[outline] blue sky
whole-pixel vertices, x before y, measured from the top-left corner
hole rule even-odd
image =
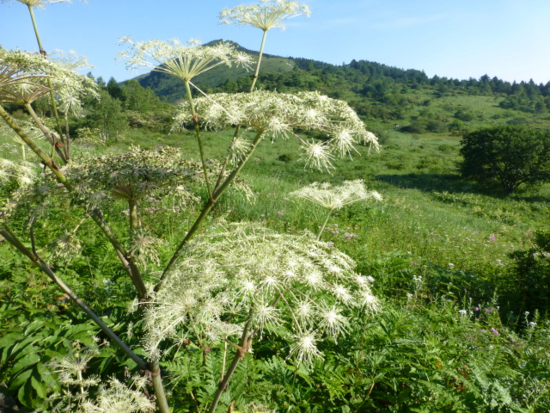
[[[349,63],[352,59],[373,61],[401,68],[424,70],[428,76],[436,75],[462,79],[477,78],[485,74],[510,81],[533,80],[538,83],[550,82],[550,1],[544,0],[307,0],[312,9],[312,18],[297,17],[288,21],[285,33],[275,28],[269,32],[265,51],[272,54],[308,58],[336,64]],[[138,40],[178,38],[183,41],[197,37],[205,42],[221,38],[234,40],[246,48],[258,50],[262,32],[256,28],[218,25],[218,14],[222,8],[240,5],[240,0],[210,0],[199,2],[176,0],[90,0],[87,4],[74,0],[73,4],[54,4],[35,12],[44,47],[48,52],[54,49],[73,50],[90,58],[95,76],[102,76],[107,80],[112,76],[121,81],[142,73],[130,72],[115,62],[116,53],[122,49],[116,43],[119,37],[129,35]],[[36,51],[37,46],[26,6],[14,1],[8,4],[0,4],[0,45],[5,48],[17,48]],[[255,2],[244,0],[248,5]]]

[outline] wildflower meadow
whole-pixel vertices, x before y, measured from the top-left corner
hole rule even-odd
[[[265,88],[261,78],[264,48],[269,47],[268,30],[284,27],[285,20],[310,17],[310,6],[289,0],[267,0],[220,10],[220,23],[261,29],[259,54],[250,55],[229,41],[203,45],[198,41],[121,39],[118,61],[129,69],[151,71],[177,78],[183,90],[177,104],[168,104],[134,83],[106,85],[80,73],[90,67],[87,59],[73,52],[45,53],[33,10],[69,0],[16,0],[27,8],[40,53],[0,49],[0,412],[248,412],[542,412],[550,410],[549,233],[549,187],[544,182],[511,195],[490,191],[460,177],[459,140],[374,133],[349,103],[315,90],[284,92]],[[195,82],[197,77],[220,67],[249,70],[246,91],[213,93]],[[110,97],[120,90],[134,126],[120,123],[120,104]],[[135,108],[146,100],[157,107],[146,115]]]

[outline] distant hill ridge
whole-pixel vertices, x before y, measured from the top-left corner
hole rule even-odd
[[[173,76],[164,73],[152,71],[153,72],[136,77],[142,87],[150,87],[159,97],[163,97],[173,103],[181,99],[185,94],[185,87],[183,81]],[[235,81],[243,77],[251,77],[251,72],[242,68],[230,67],[225,65],[221,65],[213,69],[194,78],[193,83],[197,85],[205,85],[212,88],[218,86],[227,80],[231,80]],[[261,69],[263,73],[283,73],[292,71],[294,64],[292,59],[263,53],[262,64]],[[237,50],[248,54],[257,57],[260,53],[245,48],[234,42],[230,40],[224,42],[233,44]],[[205,46],[211,46],[225,41],[222,39],[218,39],[205,44]]]
[[[428,77],[423,70],[403,69],[365,60],[352,60],[349,64],[335,65],[305,58],[283,57],[264,53],[260,75],[257,87],[282,92],[294,92],[300,90],[317,90],[331,97],[345,100],[355,108],[360,115],[383,120],[384,122],[407,119],[413,105],[419,109],[430,104],[430,99],[462,95],[473,96],[490,96],[498,99],[497,105],[501,108],[535,114],[547,114],[550,110],[550,83],[536,85],[532,80],[528,82],[507,82],[495,77],[485,75],[478,79],[461,80],[436,76]],[[249,90],[252,72],[239,68],[221,65],[193,79],[193,83],[204,88],[207,93],[220,92],[243,92]],[[159,97],[163,97],[169,102],[176,102],[185,96],[184,82],[175,77],[157,72],[151,72],[136,78],[143,87],[150,87]],[[247,49],[229,40],[237,49],[253,56],[258,56],[258,52]],[[224,41],[220,39],[205,44],[213,45]],[[461,108],[446,110],[450,113]]]

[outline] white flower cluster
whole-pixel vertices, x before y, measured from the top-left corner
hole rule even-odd
[[[15,181],[19,187],[27,187],[33,183],[37,175],[36,171],[33,164],[25,161],[15,162],[4,158],[0,158],[0,184],[3,184]]]
[[[308,200],[329,210],[339,209],[352,203],[372,198],[378,201],[382,201],[382,197],[377,191],[367,191],[362,179],[361,180],[345,181],[342,185],[334,187],[329,183],[314,183],[291,193],[291,196]]]
[[[0,103],[7,103],[23,104],[30,103],[47,94],[52,90],[61,96],[70,95],[80,97],[84,95],[90,95],[97,98],[97,86],[93,80],[77,73],[71,67],[64,64],[50,61],[41,55],[17,50],[9,50],[0,48]],[[52,88],[50,89],[47,79],[49,78]]]
[[[256,91],[251,93],[231,94],[221,93],[195,99],[195,108],[203,125],[209,128],[221,129],[235,125],[241,125],[275,137],[293,135],[302,142],[306,163],[319,169],[332,167],[330,161],[335,154],[343,156],[354,150],[354,144],[361,143],[372,145],[378,150],[378,144],[376,136],[365,129],[365,125],[347,103],[324,96],[316,92],[300,92],[294,95],[267,91]],[[318,130],[330,136],[328,142],[318,143],[307,142],[292,132],[294,128]],[[180,107],[176,120],[175,128],[181,128],[193,121],[189,102],[183,102]]]
[[[15,0],[29,7],[33,7],[44,8],[46,5],[56,3],[70,3],[73,1],[71,0]],[[9,3],[13,1],[14,0],[3,0],[0,2],[5,3]],[[80,0],[83,2],[87,2],[87,0]]]
[[[230,42],[221,42],[213,46],[199,46],[199,41],[195,39],[190,40],[185,46],[177,38],[169,41],[153,40],[142,42],[135,42],[129,37],[122,37],[118,43],[128,43],[130,46],[128,50],[118,53],[117,61],[125,60],[127,69],[153,70],[173,75],[183,80],[187,81],[221,64],[225,64],[230,67],[234,64],[248,69],[252,59],[248,54],[237,51]]]
[[[375,312],[380,304],[371,291],[368,278],[354,272],[355,263],[349,257],[324,243],[316,241],[312,234],[295,235],[279,234],[258,224],[231,224],[226,230],[218,228],[198,240],[191,242],[182,254],[174,270],[168,276],[163,288],[154,296],[154,304],[146,313],[146,347],[151,358],[158,358],[160,354],[159,346],[162,340],[172,337],[177,340],[177,331],[183,329],[193,340],[216,342],[241,333],[245,324],[252,321],[254,331],[271,330],[275,334],[282,334],[291,344],[290,355],[295,355],[298,360],[307,362],[320,354],[315,344],[325,335],[334,337],[345,332],[348,321],[347,312],[352,308],[360,308],[367,312]]]
[[[129,386],[113,377],[103,384],[100,377],[96,375],[83,376],[90,361],[99,354],[99,348],[86,348],[81,349],[79,344],[75,342],[75,348],[67,355],[57,359],[53,359],[48,365],[57,375],[57,381],[62,385],[60,392],[51,394],[44,404],[38,408],[36,412],[60,413],[64,412],[87,413],[149,413],[154,410],[155,404],[143,393],[149,379],[145,377],[134,376]],[[94,399],[89,395],[94,393]]]
[[[285,29],[283,22],[287,19],[301,15],[310,16],[311,11],[308,5],[298,3],[297,1],[281,0],[260,0],[260,4],[254,5],[240,5],[232,9],[224,8],[220,14],[220,24],[235,24],[255,27],[266,31],[272,28],[277,27],[283,30]]]

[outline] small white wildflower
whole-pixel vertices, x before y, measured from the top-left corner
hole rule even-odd
[[[328,145],[321,143],[304,143],[301,149],[305,152],[304,157],[306,166],[314,167],[320,170],[325,169],[326,171],[330,171],[330,169],[335,169],[331,162],[335,158],[330,152],[330,148]]]
[[[350,304],[353,300],[353,296],[352,296],[347,288],[341,285],[335,285],[334,288],[334,292],[337,298],[346,304]]]
[[[378,311],[380,307],[379,303],[379,299],[373,295],[370,291],[363,291],[360,293],[359,300],[359,304],[366,310],[374,313]]]
[[[321,317],[320,327],[327,331],[330,336],[334,337],[341,333],[341,332],[345,331],[345,326],[347,321],[345,317],[341,315],[339,310],[335,306],[328,308],[320,313]]]
[[[295,356],[298,362],[307,364],[312,362],[313,358],[322,358],[322,356],[316,345],[317,339],[313,332],[306,332],[306,333],[293,336],[294,341],[290,348],[290,352],[289,356]]]

